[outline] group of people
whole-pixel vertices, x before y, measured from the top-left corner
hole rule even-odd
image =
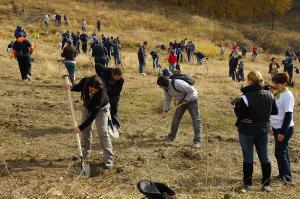
[[[261,73],[257,71],[251,71],[247,76],[247,86],[241,89],[242,96],[232,102],[237,119],[236,125],[243,156],[243,181],[244,189],[250,190],[252,185],[253,163],[253,148],[256,148],[261,165],[262,173],[262,191],[270,191],[271,171],[271,164],[268,153],[268,147],[270,128],[273,133],[275,142],[275,152],[279,173],[275,179],[289,183],[293,180],[288,150],[289,141],[292,137],[294,129],[293,114],[295,101],[292,93],[288,88],[291,78],[287,69],[285,73],[278,73],[279,66],[273,57],[270,66],[270,72],[272,76],[273,88],[277,92],[273,95],[265,84]],[[71,84],[66,85],[66,89],[70,89],[75,92],[81,92],[81,98],[83,102],[81,124],[72,130],[76,133],[81,133],[84,159],[88,157],[91,151],[91,126],[95,121],[103,155],[105,168],[113,168],[115,158],[110,137],[107,126],[109,117],[118,129],[121,125],[118,114],[119,101],[124,82],[122,70],[118,67],[112,68],[107,67],[110,55],[115,56],[115,53],[121,50],[119,38],[110,38],[103,35],[100,42],[95,33],[90,37],[84,33],[71,34],[67,31],[62,36],[62,45],[63,51],[61,56],[65,58],[64,62],[69,74]],[[163,140],[169,144],[176,139],[179,124],[184,114],[188,110],[193,121],[194,134],[192,146],[196,149],[200,147],[202,142],[201,129],[201,122],[199,108],[199,95],[194,86],[195,82],[192,78],[184,74],[174,73],[174,64],[182,63],[182,51],[177,49],[185,45],[174,45],[170,43],[169,54],[175,57],[169,57],[170,70],[164,70],[162,75],[158,77],[157,84],[164,92],[164,104],[162,117],[165,118],[170,109],[172,98],[177,102],[170,132]],[[18,62],[22,78],[31,80],[31,71],[30,56],[34,48],[26,38],[25,30],[19,25],[15,32],[16,41],[12,45],[13,53]],[[78,43],[74,43],[74,38],[85,43],[82,47],[83,52],[87,52],[87,41],[91,38],[91,48],[95,63],[95,75],[83,78],[76,84],[75,79],[76,64],[75,58],[78,53]],[[243,62],[242,56],[237,54],[237,47],[231,54],[232,62],[239,66],[238,72],[230,66],[229,75],[237,77],[240,81],[244,81]],[[143,73],[146,61],[146,41],[139,47],[138,56],[140,64],[140,72]],[[157,56],[153,50],[151,54],[155,68],[160,67]],[[115,61],[116,67],[120,62],[120,57],[116,57]]]

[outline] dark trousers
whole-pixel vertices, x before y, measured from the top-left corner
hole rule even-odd
[[[83,42],[82,45],[82,50],[85,54],[87,51],[87,42]]]
[[[25,55],[27,56],[18,56],[17,59],[21,75],[22,79],[23,80],[27,79],[27,75],[30,75],[31,77],[31,62],[30,55]]]
[[[138,57],[139,63],[139,71],[140,73],[144,73],[144,69],[146,64],[146,60],[145,57]]]
[[[289,152],[288,147],[289,141],[291,138],[293,134],[294,128],[292,127],[290,127],[287,131],[284,136],[284,140],[282,142],[278,142],[278,134],[280,133],[280,129],[273,129],[274,136],[275,142],[275,156],[277,160],[278,165],[279,175],[281,177],[285,180],[288,181],[292,181],[291,165],[290,164]]]
[[[117,126],[119,129],[120,127],[120,122],[118,114],[119,102],[119,97],[110,97],[110,105],[111,107],[110,111],[113,124]]]

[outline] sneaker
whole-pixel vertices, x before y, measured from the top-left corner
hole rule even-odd
[[[108,161],[104,163],[104,168],[107,169],[111,169],[114,165],[115,164],[111,161]]]
[[[30,75],[28,73],[27,76],[26,76],[29,81],[33,80],[32,79]]]
[[[245,193],[252,190],[252,185],[243,185],[242,189],[241,187],[241,192],[244,193]]]
[[[266,192],[270,192],[270,186],[263,186],[261,189],[261,191]]]
[[[197,149],[201,147],[201,142],[196,142],[198,143],[193,143],[192,148]]]

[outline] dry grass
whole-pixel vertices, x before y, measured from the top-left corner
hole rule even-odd
[[[144,179],[165,182],[177,191],[178,199],[221,198],[227,193],[233,193],[236,198],[299,198],[299,146],[298,125],[292,144],[292,164],[296,186],[286,186],[273,182],[272,186],[273,192],[266,194],[259,191],[260,168],[257,158],[255,164],[255,191],[245,194],[237,193],[242,177],[242,160],[240,147],[237,140],[236,130],[234,126],[235,118],[230,102],[233,97],[238,96],[241,84],[232,82],[227,76],[227,61],[221,61],[216,58],[209,60],[209,71],[207,79],[204,74],[203,66],[182,64],[182,70],[195,78],[201,101],[201,117],[204,128],[203,134],[204,140],[203,146],[199,151],[190,149],[193,131],[189,114],[184,115],[176,142],[171,146],[165,146],[160,138],[169,132],[173,109],[166,120],[162,120],[160,116],[163,100],[162,92],[155,84],[157,72],[152,71],[150,59],[146,67],[147,77],[140,76],[137,71],[137,56],[133,48],[135,43],[146,40],[150,43],[149,50],[159,43],[188,36],[199,43],[199,48],[210,55],[216,55],[215,51],[219,52],[214,43],[207,39],[213,30],[210,26],[221,27],[215,24],[209,25],[206,29],[196,28],[189,31],[184,27],[178,31],[178,25],[183,25],[180,21],[171,26],[169,24],[173,23],[169,17],[148,12],[143,13],[113,6],[108,3],[94,3],[90,2],[66,3],[65,7],[60,8],[58,0],[54,0],[49,3],[43,1],[17,0],[16,4],[23,2],[28,8],[64,11],[70,16],[73,28],[78,28],[79,21],[82,16],[75,12],[81,10],[89,22],[95,19],[96,14],[88,12],[97,5],[102,9],[96,12],[104,19],[104,33],[120,37],[122,42],[128,45],[122,52],[126,81],[121,100],[120,113],[123,125],[121,138],[113,141],[114,149],[117,156],[116,165],[112,170],[106,171],[99,167],[100,160],[97,135],[95,135],[94,151],[91,158],[93,169],[93,178],[79,180],[73,172],[73,163],[70,159],[77,151],[74,136],[67,131],[71,126],[66,94],[62,88],[63,81],[62,75],[66,73],[63,65],[56,61],[59,56],[56,45],[59,40],[59,28],[48,36],[42,37],[38,44],[38,53],[34,54],[33,73],[34,81],[25,83],[20,81],[17,63],[2,50],[0,67],[2,71],[0,75],[2,81],[0,92],[1,97],[0,110],[0,198],[104,198],[123,199],[142,198],[136,188],[137,181]],[[1,46],[5,46],[11,38],[14,25],[20,22],[17,16],[9,15],[7,22],[0,25]],[[259,56],[255,63],[246,59],[246,70],[260,69],[268,81],[267,67],[270,55],[265,54]],[[89,57],[81,54],[77,59],[79,67],[78,78],[95,73],[89,65]],[[273,174],[277,174],[273,152],[273,144],[271,143],[270,155],[273,165]],[[75,104],[78,121],[80,121],[80,101],[76,100]],[[210,20],[202,19],[193,20],[203,27]],[[299,120],[299,105],[297,102],[295,114],[296,125]],[[41,30],[37,22],[29,25],[34,31]],[[5,3],[0,8],[5,14],[11,3]],[[299,96],[298,85],[293,91],[298,102]],[[79,99],[79,94],[74,94],[73,99]],[[59,66],[62,72],[58,78]],[[94,29],[91,23],[89,30]]]

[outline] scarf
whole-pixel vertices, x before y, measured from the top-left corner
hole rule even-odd
[[[279,99],[281,94],[287,91],[288,91],[290,90],[286,87],[280,91],[276,92],[274,96],[275,96],[276,99]]]

